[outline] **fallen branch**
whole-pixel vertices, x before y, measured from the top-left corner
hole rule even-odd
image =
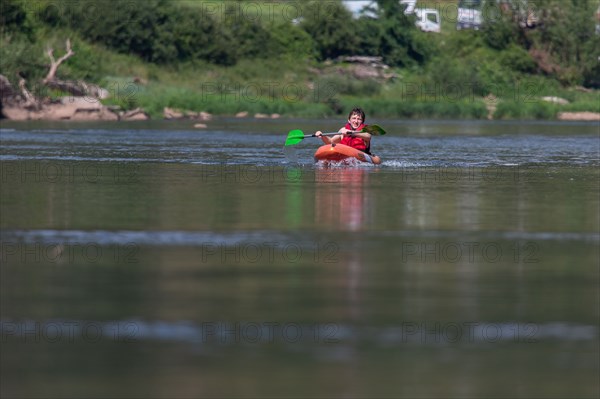
[[[67,81],[63,81],[58,79],[53,79],[45,83],[48,87],[69,93],[74,96],[83,96],[87,94],[85,90],[81,87],[80,82]]]
[[[39,103],[33,95],[28,90],[26,87],[26,80],[22,77],[20,77],[19,83],[19,87],[21,90],[22,95],[25,100],[25,102],[23,106],[26,108],[30,108],[37,109],[39,108]]]

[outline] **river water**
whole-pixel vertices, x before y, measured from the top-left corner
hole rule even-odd
[[[442,121],[377,121],[389,134],[374,138],[372,150],[384,160],[381,166],[349,164],[315,165],[311,157],[320,142],[310,138],[283,152],[286,133],[291,129],[336,131],[339,123],[329,120],[273,120],[252,122],[220,118],[199,131],[188,122],[154,122],[101,124],[1,123],[0,243],[1,397],[441,397],[598,397],[599,389],[600,133],[598,123]]]

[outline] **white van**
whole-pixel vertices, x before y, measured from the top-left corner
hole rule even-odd
[[[425,32],[432,32],[441,33],[441,25],[440,16],[438,11],[434,9],[415,9],[415,16],[417,17],[416,26],[420,29]]]
[[[439,11],[435,9],[429,9],[415,8],[417,0],[400,0],[399,3],[406,6],[404,13],[408,15],[414,14],[416,18],[416,22],[415,25],[421,30],[425,32],[432,32],[441,33],[441,23]]]

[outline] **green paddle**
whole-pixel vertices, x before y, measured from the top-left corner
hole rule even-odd
[[[289,132],[285,142],[285,146],[289,146],[297,144],[305,138],[312,137],[318,137],[314,134],[310,135],[304,135],[303,131],[296,129]],[[385,135],[386,133],[384,129],[377,125],[368,125],[358,132],[352,132],[355,133],[369,133],[376,136]],[[331,136],[339,134],[339,132],[334,132],[330,133],[323,133],[322,136]]]
[[[375,136],[381,136],[386,134],[386,131],[378,125],[373,124],[375,125],[368,125],[363,128],[361,132],[365,132]]]

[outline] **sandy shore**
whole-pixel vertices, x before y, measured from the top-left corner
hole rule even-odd
[[[558,114],[558,120],[571,120],[592,121],[600,121],[600,113],[588,112],[563,112]]]

